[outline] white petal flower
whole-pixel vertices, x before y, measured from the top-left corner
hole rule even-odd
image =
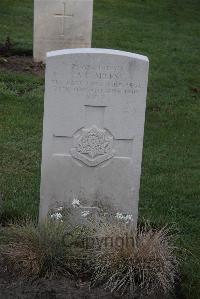
[[[82,211],[81,214],[82,217],[87,217],[90,213],[90,211]]]
[[[75,208],[80,206],[80,201],[76,198],[74,198],[72,202],[73,207]]]
[[[61,220],[62,218],[62,214],[60,213],[55,213],[50,216],[50,217],[55,220]]]
[[[115,217],[118,219],[123,220],[124,217],[123,214],[118,212],[118,214],[117,212]]]
[[[125,218],[126,223],[133,222],[133,216],[131,215],[126,215]]]
[[[62,205],[61,207],[58,207],[57,210],[59,212],[63,210],[63,209]]]
[[[126,223],[133,222],[133,216],[130,214],[124,215],[121,213],[116,213],[116,216],[115,217],[120,220],[124,221]]]

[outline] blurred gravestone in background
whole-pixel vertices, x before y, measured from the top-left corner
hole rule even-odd
[[[45,62],[46,52],[54,50],[58,50],[66,48],[86,48],[91,47],[92,28],[93,6],[93,0],[35,0],[34,3],[34,60],[37,62],[41,61]]]

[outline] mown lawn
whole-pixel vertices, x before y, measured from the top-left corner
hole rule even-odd
[[[180,292],[184,299],[200,298],[200,187],[200,108],[199,43],[200,33],[199,18],[200,4],[199,0],[95,0],[94,10],[93,47],[121,49],[146,55],[150,58],[150,69],[144,147],[143,163],[140,198],[140,220],[148,219],[156,226],[168,224],[175,226],[178,233],[177,245],[189,252],[181,267],[182,281]],[[0,220],[4,223],[13,219],[20,219],[28,215],[36,219],[38,214],[42,128],[44,77],[27,73],[12,72],[0,67],[0,112],[1,146],[0,216]],[[14,45],[12,53],[32,55],[32,33],[33,7],[32,0],[0,0],[0,43],[4,42],[8,35]],[[7,59],[1,56],[0,60]]]

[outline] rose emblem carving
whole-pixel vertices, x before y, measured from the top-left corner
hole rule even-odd
[[[81,130],[81,134],[78,134],[78,136],[74,137],[74,142],[75,146],[72,148],[71,153],[73,157],[79,160],[80,160],[89,166],[95,166],[113,157],[114,156],[113,143],[113,137],[108,131],[104,129],[100,129],[95,126],[90,127],[92,128],[87,129],[83,129]]]
[[[110,138],[106,138],[106,135],[104,130],[96,129],[98,128],[94,127],[90,130],[88,130],[84,136],[80,138],[80,139],[79,143],[77,147],[77,151],[82,154],[87,154],[90,156],[89,157],[93,158],[99,155],[103,155],[108,153],[111,149],[112,145],[112,141]]]

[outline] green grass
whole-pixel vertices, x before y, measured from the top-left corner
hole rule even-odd
[[[93,47],[112,48],[140,53],[148,56],[150,60],[150,68],[144,146],[140,199],[140,218],[148,219],[157,226],[174,223],[179,231],[178,245],[191,252],[182,266],[182,294],[186,299],[200,298],[200,263],[199,259],[200,245],[200,183],[200,145],[199,130],[200,126],[199,67],[199,39],[200,35],[199,16],[200,5],[198,0],[96,0],[94,8]],[[0,70],[0,98],[1,136],[1,203],[0,216],[4,221],[14,218],[22,218],[26,215],[36,218],[38,214],[40,171],[40,162],[42,127],[43,103],[43,78],[34,75],[24,74],[18,74]],[[3,43],[8,35],[13,42],[18,52],[26,53],[32,51],[32,0],[0,0],[0,43]]]
[[[22,51],[27,52],[32,52],[32,48],[33,42],[32,43],[33,27],[33,2],[35,1],[29,0],[1,0],[0,3],[0,43],[3,43],[6,39],[8,35],[11,39],[11,41],[15,44],[15,48],[16,52]]]
[[[27,213],[35,218],[38,213],[40,170],[41,137],[42,123],[43,99],[43,79],[37,77],[32,75],[18,74],[12,74],[8,72],[0,72],[0,92],[1,142],[1,194],[2,198],[1,203],[2,209],[0,212],[2,219],[25,216]]]

